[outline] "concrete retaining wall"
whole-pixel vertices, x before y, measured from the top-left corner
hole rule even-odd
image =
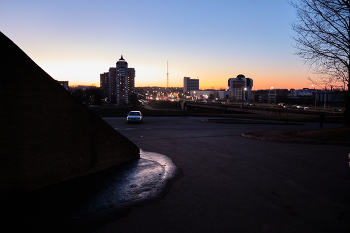
[[[34,189],[108,168],[139,157],[139,148],[71,96],[64,88],[37,65],[7,37],[0,33],[0,124],[1,128],[0,165],[0,197]]]

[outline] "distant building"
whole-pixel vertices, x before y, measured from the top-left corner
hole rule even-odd
[[[109,72],[107,72],[100,74],[100,86],[102,91],[103,97],[107,99],[110,103],[121,105],[125,104],[129,104],[129,96],[135,92],[135,68],[128,68],[128,63],[124,59],[122,55],[119,60],[116,64],[116,67],[109,68]]]
[[[58,81],[68,92],[69,86],[69,85],[68,81]]]
[[[190,91],[190,97],[191,97],[195,100],[208,100],[206,99],[215,100],[222,100],[227,99],[227,98],[229,95],[229,91],[223,90],[215,90],[209,89],[211,90],[204,90]]]
[[[101,96],[103,100],[104,98],[106,102],[109,98],[109,84],[110,86],[109,79],[109,72],[105,72],[105,73],[100,74],[100,82]]]
[[[183,84],[183,93],[185,93],[191,91],[195,91],[199,90],[199,79],[192,79],[189,77],[184,77]]]
[[[286,103],[290,97],[290,91],[287,90],[289,89],[278,89],[274,88],[273,90],[272,88],[270,89],[260,90],[252,91],[252,100],[255,102],[264,103],[268,103],[273,104],[271,103],[276,103],[276,104],[281,102]]]
[[[249,78],[247,78],[243,75],[241,74],[236,77],[237,78],[232,78],[228,79],[228,84],[230,93],[230,97],[234,97],[236,100],[241,101],[251,100],[251,92],[253,85],[253,80]]]
[[[307,97],[312,97],[315,90],[307,88],[303,88],[303,89],[296,90],[294,89],[290,89],[290,98]]]
[[[289,89],[291,90],[283,89],[269,89],[252,91],[252,97],[253,101],[263,103],[275,104],[280,103],[286,103],[290,105],[296,104],[309,105],[314,105],[312,106],[321,105],[336,104],[340,106],[345,103],[345,92],[338,90],[320,90],[314,89],[304,88],[302,89]]]
[[[290,89],[290,93],[289,97],[292,99],[304,99],[308,98],[321,103],[338,103],[345,102],[345,95],[344,91],[334,90],[320,90],[314,89],[304,88],[302,89],[297,90],[293,89]]]

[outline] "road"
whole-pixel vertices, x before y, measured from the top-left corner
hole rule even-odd
[[[168,156],[178,168],[179,173],[161,198],[153,202],[137,206],[122,218],[116,218],[95,232],[265,232],[350,232],[350,170],[348,162],[349,147],[279,143],[252,140],[241,137],[240,133],[271,129],[316,129],[318,124],[293,125],[239,124],[224,124],[207,122],[205,117],[145,117],[142,124],[126,124],[125,118],[103,118],[111,125],[145,151],[158,153]]]

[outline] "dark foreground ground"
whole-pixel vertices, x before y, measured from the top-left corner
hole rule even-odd
[[[347,127],[339,125],[329,128],[319,128],[307,130],[271,130],[257,131],[244,133],[244,136],[254,139],[271,141],[292,142],[296,143],[321,144],[332,144],[337,145],[350,146],[350,127]],[[232,124],[281,124],[279,125],[288,124],[294,124],[297,126],[303,123],[297,122],[288,122],[288,123],[281,121],[274,122],[268,121],[249,119],[209,119],[209,121],[217,123]]]
[[[252,132],[245,134],[252,137],[251,138],[263,140],[278,141],[278,140],[286,142],[289,141],[304,143],[315,144],[330,144],[337,145],[350,146],[350,127],[335,127],[330,129],[308,130],[284,130],[266,131]]]
[[[156,152],[169,156],[180,171],[162,197],[154,202],[133,208],[129,214],[106,225],[95,232],[350,232],[350,227],[350,172],[348,161],[349,147],[345,146],[282,143],[252,140],[241,137],[241,133],[273,130],[318,130],[318,123],[283,124],[274,122],[259,124],[248,124],[218,123],[205,117],[146,117],[143,124],[125,126],[123,118],[105,118],[109,123],[137,144],[143,150]],[[324,128],[336,127],[340,125],[325,124]]]
[[[242,119],[231,119],[231,122],[221,122],[223,118],[207,117],[145,117],[142,124],[126,124],[125,117],[110,117],[104,118],[110,125],[127,137],[144,151],[166,155],[177,167],[176,174],[160,193],[147,200],[142,200],[126,205],[120,205],[112,200],[125,200],[135,187],[143,188],[136,194],[141,196],[153,190],[143,187],[156,187],[153,182],[135,182],[126,186],[127,193],[120,195],[117,183],[127,179],[133,180],[134,171],[130,173],[130,167],[139,164],[130,164],[123,169],[110,170],[106,173],[91,175],[88,179],[84,178],[38,192],[12,205],[8,202],[4,204],[7,215],[3,225],[17,229],[40,232],[278,232],[350,232],[350,170],[348,162],[349,146],[319,145],[252,140],[242,137],[243,133],[256,132],[318,131],[318,123],[265,122],[242,122]],[[140,163],[137,167],[139,175],[146,177],[148,169]],[[324,130],[341,126],[336,124],[325,123]],[[156,171],[157,177],[163,174],[161,169]]]

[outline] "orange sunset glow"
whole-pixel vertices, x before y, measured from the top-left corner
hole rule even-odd
[[[183,86],[183,77],[199,78],[199,89],[227,89],[227,80],[241,74],[254,80],[253,90],[275,88],[295,89],[312,87],[307,78],[315,78],[308,66],[302,63],[294,53],[291,24],[295,17],[294,9],[285,1],[256,1],[252,4],[244,1],[228,1],[218,4],[214,1],[208,1],[199,8],[196,2],[179,1],[160,4],[155,1],[135,1],[119,3],[108,1],[98,4],[78,1],[70,2],[70,7],[60,7],[60,3],[43,2],[34,0],[29,3],[25,1],[15,2],[9,1],[2,4],[0,18],[2,32],[10,38],[40,66],[56,80],[69,81],[69,85],[90,85],[94,82],[99,87],[99,75],[115,65],[121,54],[136,72],[135,86],[167,86],[167,61],[169,65],[169,86],[178,87]],[[107,17],[99,17],[96,13],[113,8],[133,9],[133,17],[122,11]],[[118,26],[114,22],[121,22]],[[84,10],[80,9],[84,4]]]

